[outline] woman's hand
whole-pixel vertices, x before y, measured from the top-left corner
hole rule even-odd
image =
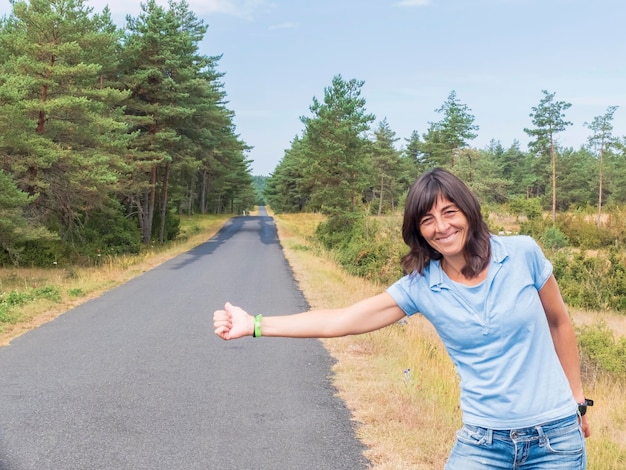
[[[590,437],[591,433],[591,429],[589,424],[587,420],[587,416],[586,415],[581,417],[581,426],[584,437],[586,438]]]
[[[215,310],[213,317],[215,334],[225,340],[236,339],[245,336],[251,336],[254,329],[254,318],[245,311],[239,307],[233,306],[229,301],[224,305],[224,310]]]

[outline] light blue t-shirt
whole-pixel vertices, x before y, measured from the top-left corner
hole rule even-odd
[[[463,423],[493,429],[513,429],[533,426],[572,415],[576,412],[576,404],[566,377],[556,353],[545,314],[538,293],[552,273],[552,266],[533,239],[526,236],[499,237],[491,236],[492,255],[486,280],[475,288],[460,285],[450,280],[441,268],[439,261],[431,261],[422,274],[407,275],[386,289],[406,315],[421,313],[433,324],[441,338],[455,366],[460,379]]]

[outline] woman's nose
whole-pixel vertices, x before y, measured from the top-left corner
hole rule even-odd
[[[446,230],[448,226],[448,223],[441,217],[435,217],[435,228],[438,232],[442,232]]]

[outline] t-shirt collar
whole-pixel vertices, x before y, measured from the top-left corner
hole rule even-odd
[[[432,260],[427,268],[429,276],[431,290],[437,291],[441,290],[441,287],[447,287],[444,278],[444,272],[441,266],[441,260]],[[491,245],[491,263],[502,264],[509,255],[507,250],[499,236],[491,235],[490,239]]]

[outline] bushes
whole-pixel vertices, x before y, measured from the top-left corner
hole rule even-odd
[[[590,254],[575,248],[566,248],[570,242],[569,237],[559,226],[555,226],[543,219],[535,219],[525,227],[532,229],[530,234],[541,243],[546,251],[546,255],[553,263],[555,276],[559,282],[565,302],[572,307],[593,310],[613,310],[626,312],[626,279],[625,254],[614,247]],[[326,249],[332,250],[338,263],[350,273],[388,285],[398,279],[402,274],[400,267],[400,259],[407,249],[400,237],[401,231],[399,217],[369,217],[361,214],[349,213],[332,217],[317,227],[316,236]],[[569,223],[562,226],[567,229]]]
[[[31,239],[17,243],[12,248],[12,256],[0,250],[0,266],[5,266],[10,264],[33,267],[51,267],[58,264],[68,265],[73,264],[86,265],[91,263],[100,254],[114,255],[123,254],[138,254],[141,249],[141,235],[136,221],[125,216],[123,206],[112,200],[109,205],[82,216],[76,224],[79,228],[75,232],[64,237],[51,237]],[[177,218],[172,231],[177,234],[178,225]]]
[[[315,234],[318,239],[326,249],[333,250],[349,242],[354,235],[359,231],[358,227],[362,225],[365,218],[362,214],[350,212],[352,213],[343,213],[331,216],[324,222],[320,223],[317,228]]]
[[[528,198],[519,196],[517,197],[513,197],[508,203],[508,210],[513,214],[518,215],[516,216],[522,215],[526,216],[528,220],[540,220],[543,212],[540,198]]]
[[[597,215],[584,211],[573,213],[564,213],[558,214],[554,225],[549,218],[533,218],[520,223],[520,233],[529,235],[539,240],[547,236],[549,241],[555,240],[550,236],[556,234],[554,228],[560,231],[567,242],[565,246],[570,246],[588,250],[623,246],[626,239],[626,225],[622,219],[620,211],[613,208],[604,218],[601,226],[596,225]],[[551,233],[546,233],[551,230]]]
[[[400,230],[393,223],[385,224],[388,219],[381,219],[369,217],[355,213],[347,213],[328,218],[326,222],[320,223],[316,230],[316,236],[325,248],[333,251],[339,264],[351,274],[386,284],[393,282],[401,276],[400,258],[404,245],[398,241]]]
[[[595,324],[581,327],[578,332],[578,340],[583,352],[583,361],[587,374],[600,370],[626,378],[626,338],[622,337],[616,340],[613,332],[609,326],[603,322]]]
[[[572,307],[593,310],[605,310],[612,309],[618,311],[626,312],[626,270],[623,257],[614,249],[605,254],[599,254],[592,256],[588,256],[583,253],[577,253],[570,250],[561,250],[547,254],[553,264],[555,276],[559,283],[563,297],[566,303]]]
[[[80,254],[88,255],[98,251],[108,254],[138,254],[141,248],[141,235],[137,224],[134,220],[125,216],[123,208],[116,203],[111,203],[111,207],[106,207],[90,214],[86,219],[84,225],[84,245],[77,250]]]
[[[565,248],[568,244],[568,239],[563,232],[556,227],[552,226],[547,228],[544,232],[542,237],[539,238],[541,242],[545,248],[553,249]]]

